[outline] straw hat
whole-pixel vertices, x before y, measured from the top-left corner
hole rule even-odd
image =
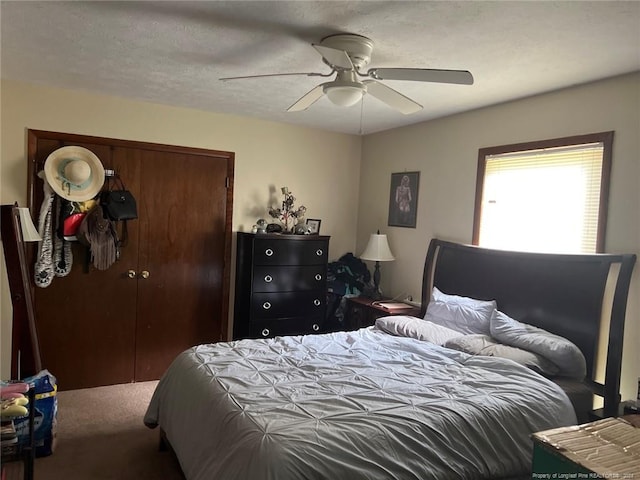
[[[65,199],[76,202],[82,202],[94,198],[102,188],[105,178],[104,168],[98,157],[88,149],[77,146],[66,146],[53,151],[45,161],[44,170],[46,179],[56,194]]]

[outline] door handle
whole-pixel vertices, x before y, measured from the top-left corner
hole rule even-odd
[[[135,271],[133,270],[128,270],[127,274],[128,278],[133,279],[135,279],[137,275]]]
[[[144,270],[140,273],[140,275],[142,278],[143,279],[148,279],[150,275],[150,273],[148,271]]]

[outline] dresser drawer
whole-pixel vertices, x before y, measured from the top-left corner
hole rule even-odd
[[[292,335],[301,335],[323,333],[323,317],[293,317],[291,318],[282,318],[263,320],[259,320],[251,323],[249,334],[252,338],[265,338],[277,336]]]
[[[326,309],[326,293],[322,290],[315,291],[267,293],[259,292],[254,294],[251,301],[251,318],[258,319],[284,317],[294,317],[306,315],[307,317],[320,315],[324,317],[324,313]]]
[[[272,238],[256,238],[254,244],[254,265],[314,265],[322,264],[326,265],[328,260],[328,242],[324,240],[298,240],[294,239],[290,241],[277,240]]]
[[[252,287],[254,292],[302,291],[307,290],[324,290],[326,287],[326,265],[292,266],[261,266],[254,267]]]

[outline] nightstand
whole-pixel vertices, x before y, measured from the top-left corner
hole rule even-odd
[[[407,304],[407,309],[388,311],[379,306],[375,305],[374,302],[393,301],[390,299],[375,300],[367,297],[357,296],[359,297],[346,297],[346,310],[344,324],[345,330],[355,330],[373,325],[378,317],[397,315],[420,316],[420,309]]]
[[[629,415],[638,415],[639,411],[639,406],[640,402],[632,400],[628,400],[620,403],[618,409],[617,415],[613,415],[617,417]],[[608,417],[604,415],[604,410],[601,408],[590,411],[589,413],[590,419],[592,421],[603,419]]]
[[[640,414],[640,400],[631,400],[623,402],[622,401],[624,415],[636,415]]]

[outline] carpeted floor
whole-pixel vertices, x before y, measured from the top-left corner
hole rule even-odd
[[[171,453],[159,450],[159,431],[147,428],[143,423],[143,417],[157,381],[136,383],[58,392],[57,443],[52,456],[36,458],[34,480],[152,480],[183,480],[179,465]]]

